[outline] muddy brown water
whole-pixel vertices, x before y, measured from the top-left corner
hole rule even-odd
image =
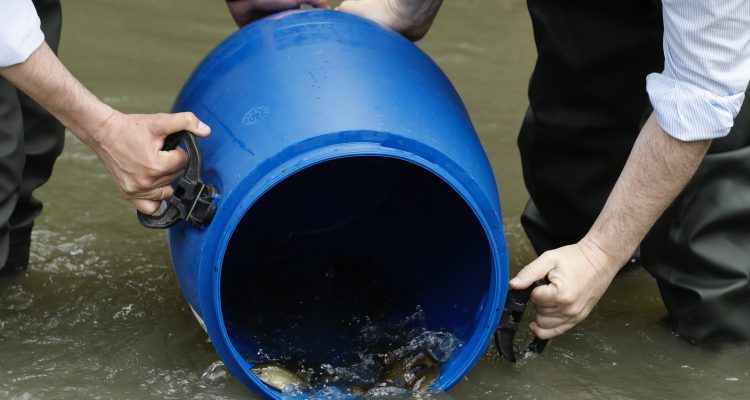
[[[171,269],[163,233],[143,230],[91,151],[69,135],[51,183],[37,193],[47,206],[36,227],[30,271],[0,280],[0,399],[249,399],[256,398],[217,364],[218,356],[187,308]],[[750,346],[736,345],[711,349],[698,348],[682,342],[658,322],[666,314],[654,282],[645,271],[637,269],[618,278],[590,317],[569,333],[553,341],[544,354],[514,366],[500,359],[491,347],[473,371],[442,399],[719,399],[750,398]],[[65,17],[61,58],[84,83],[108,103],[126,112],[167,111],[187,75],[207,52],[235,29],[222,1],[190,0],[64,0]],[[513,272],[534,258],[517,220],[526,198],[515,139],[527,103],[525,92],[535,56],[531,30],[524,2],[517,0],[447,1],[430,35],[420,45],[448,74],[466,103],[492,164],[500,188]]]

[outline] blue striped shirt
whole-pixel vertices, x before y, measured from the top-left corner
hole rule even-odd
[[[689,141],[720,138],[728,134],[743,102],[750,77],[750,0],[663,0],[664,35],[663,39],[665,65],[664,72],[651,74],[647,77],[647,90],[659,124],[670,135],[680,140]]]

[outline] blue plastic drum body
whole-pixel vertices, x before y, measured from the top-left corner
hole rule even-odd
[[[492,170],[463,104],[449,80],[429,57],[402,36],[357,17],[333,11],[312,10],[277,14],[239,30],[214,49],[195,70],[176,101],[174,111],[191,111],[213,128],[211,136],[198,141],[204,158],[203,179],[218,188],[217,211],[211,223],[198,229],[183,222],[169,229],[169,244],[176,275],[189,304],[206,329],[222,361],[243,384],[265,398],[285,398],[280,393],[265,385],[250,370],[255,357],[282,342],[318,361],[352,352],[352,336],[338,322],[357,313],[372,313],[395,320],[422,309],[429,329],[454,333],[461,341],[433,387],[446,391],[465,376],[483,354],[500,319],[508,281],[508,259],[498,193]],[[287,312],[288,324],[269,327],[262,325]],[[338,275],[328,286],[313,284],[333,271]]]

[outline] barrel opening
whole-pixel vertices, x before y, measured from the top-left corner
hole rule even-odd
[[[232,235],[223,262],[221,276],[222,319],[234,348],[250,362],[273,360],[297,361],[315,368],[322,364],[345,366],[357,357],[356,351],[363,321],[376,324],[396,323],[422,310],[426,329],[451,333],[465,344],[479,328],[480,318],[486,305],[492,271],[492,257],[488,237],[474,212],[451,186],[423,167],[396,158],[373,156],[357,156],[326,161],[303,169],[275,185],[251,206]],[[463,349],[459,346],[451,355],[454,360]]]

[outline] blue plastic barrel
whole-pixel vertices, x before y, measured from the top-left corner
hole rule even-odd
[[[250,357],[280,344],[321,362],[350,353],[353,339],[341,320],[353,314],[379,313],[396,321],[422,307],[428,328],[452,332],[464,343],[444,366],[434,388],[445,391],[457,383],[482,356],[498,323],[506,294],[508,263],[498,193],[491,168],[465,108],[451,83],[429,57],[401,36],[358,17],[333,11],[308,10],[274,15],[235,32],[208,55],[192,74],[175,103],[175,111],[191,111],[213,128],[210,138],[198,140],[203,156],[203,179],[218,188],[217,211],[211,223],[198,229],[182,221],[169,230],[169,245],[176,274],[190,306],[201,320],[223,362],[242,383],[265,398],[283,398],[280,393],[266,386],[251,371]],[[340,279],[325,289],[310,284],[333,268]],[[290,318],[286,315],[302,315],[305,322]]]

